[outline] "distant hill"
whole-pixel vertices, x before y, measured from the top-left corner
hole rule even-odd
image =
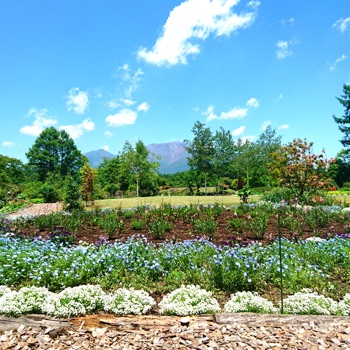
[[[177,172],[181,172],[189,169],[189,166],[187,164],[187,158],[188,154],[184,146],[186,145],[182,142],[166,142],[168,143],[151,144],[146,146],[150,153],[161,156],[159,173],[164,174],[172,174]]]
[[[104,158],[106,158],[111,159],[115,157],[115,155],[103,149],[98,149],[100,150],[91,151],[84,154],[88,159],[91,167],[96,168],[102,163]]]
[[[186,145],[182,142],[166,142],[168,143],[151,144],[146,146],[151,154],[159,155],[162,159],[158,161],[160,163],[160,167],[159,172],[162,174],[172,174],[177,172],[181,172],[189,169],[187,162],[187,158],[188,154],[184,147]],[[92,167],[97,168],[102,162],[104,158],[112,159],[116,156],[102,149],[98,150],[92,151],[83,154],[88,158],[89,162]]]

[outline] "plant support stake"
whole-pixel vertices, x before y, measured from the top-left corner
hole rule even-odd
[[[279,210],[277,214],[278,218],[278,228],[279,246],[279,253],[280,271],[280,306],[281,304],[280,311],[282,315],[284,313],[283,304],[283,273],[282,254],[282,249],[281,245],[282,245],[281,239],[280,220],[280,212]]]

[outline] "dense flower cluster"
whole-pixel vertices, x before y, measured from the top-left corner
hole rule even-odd
[[[278,313],[278,308],[274,307],[273,303],[255,293],[247,291],[248,292],[238,292],[231,295],[230,300],[226,303],[224,307],[224,311],[228,313],[242,312],[265,313]]]
[[[219,304],[217,300],[211,296],[213,294],[202,289],[196,285],[190,285],[184,286],[184,285],[165,296],[159,304],[159,312],[162,314],[183,316],[187,315],[202,314],[219,312],[221,309]]]
[[[154,299],[146,292],[142,290],[137,290],[131,289],[121,288],[111,294],[106,296],[104,300],[104,310],[119,315],[128,315],[132,314],[136,315],[140,315],[148,313],[156,303]]]
[[[290,296],[284,300],[284,312],[290,314],[297,314],[306,315],[310,314],[317,315],[336,315],[338,312],[338,303],[332,299],[319,294],[309,289],[305,289],[301,291],[294,294]]]

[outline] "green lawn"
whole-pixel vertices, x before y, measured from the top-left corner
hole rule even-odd
[[[98,208],[100,209],[108,207],[113,208],[131,208],[137,206],[151,205],[154,206],[165,204],[178,205],[203,204],[213,204],[217,203],[229,206],[235,204],[239,204],[240,200],[239,196],[235,195],[227,196],[222,196],[218,195],[216,196],[165,196],[145,197],[123,198],[114,199],[96,200],[93,207],[89,208]],[[249,196],[250,202],[255,202],[259,200],[259,196]]]

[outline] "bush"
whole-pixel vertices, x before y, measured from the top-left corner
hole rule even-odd
[[[206,291],[198,286],[194,285],[190,285],[184,286],[184,285],[165,296],[159,304],[159,310],[160,314],[185,316],[186,315],[203,314],[219,312],[220,308],[219,304],[216,299],[212,297],[212,293]]]
[[[156,303],[154,299],[146,292],[142,290],[137,290],[131,289],[121,288],[114,293],[107,296],[104,301],[104,307],[105,311],[111,312],[118,315],[128,315],[132,314],[136,315],[140,315],[148,313]]]
[[[274,307],[273,303],[255,293],[247,291],[249,292],[238,292],[231,295],[230,300],[226,303],[224,307],[224,311],[228,313],[244,312],[263,313],[275,313],[278,311],[276,307]]]

